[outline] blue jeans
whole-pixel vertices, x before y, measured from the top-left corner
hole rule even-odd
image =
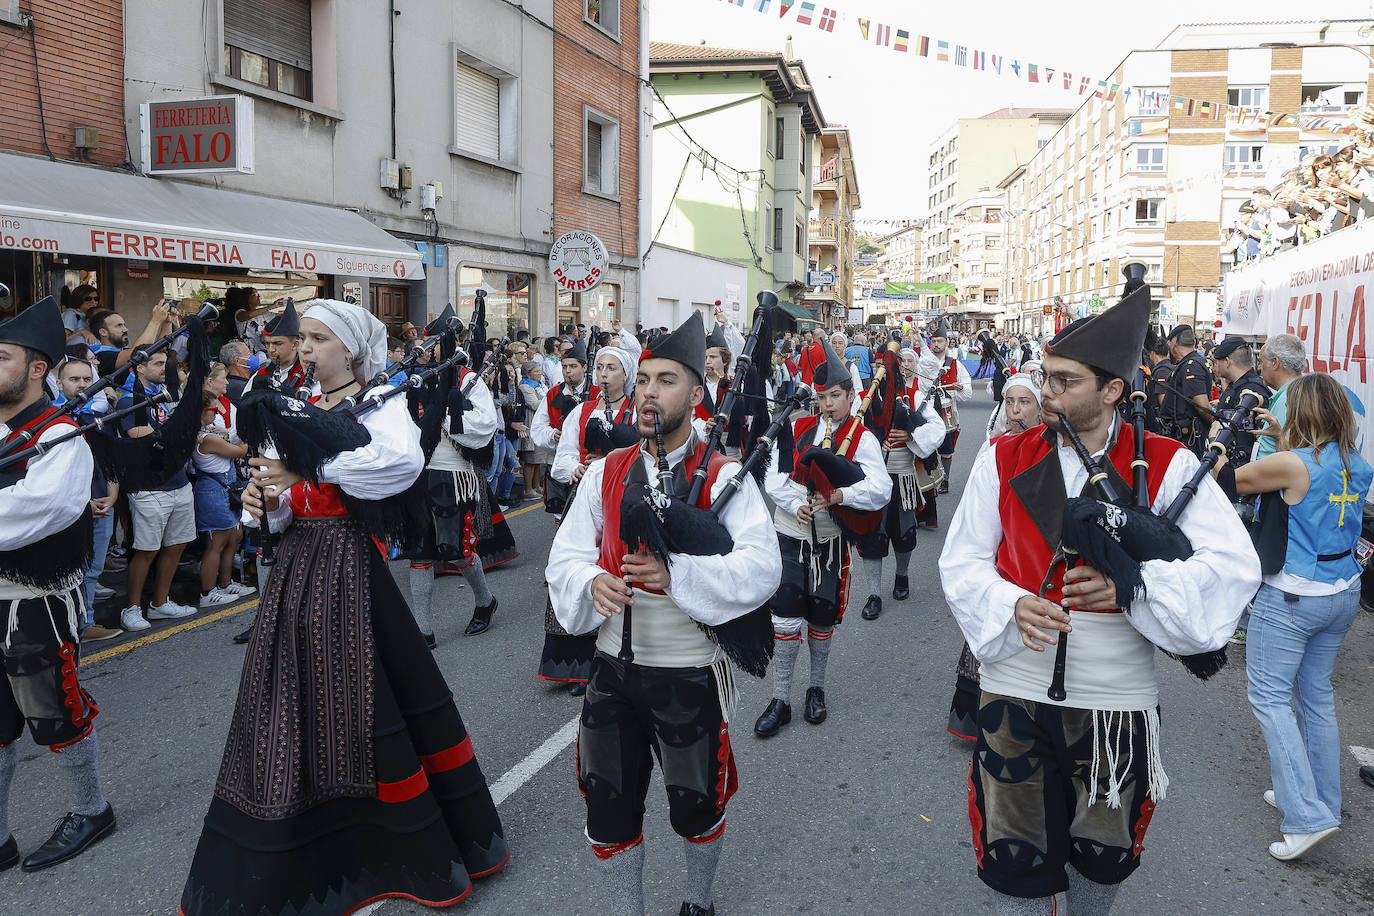
[[[93,622],[93,612],[95,600],[95,590],[99,577],[103,573],[107,552],[113,532],[114,518],[112,513],[102,518],[94,518],[93,523],[93,555],[91,563],[84,575],[83,588],[86,607],[84,624],[89,627]]]
[[[1359,587],[1357,583],[1342,593],[1324,597],[1290,596],[1266,584],[1260,588],[1251,611],[1246,647],[1249,702],[1261,726],[1271,761],[1271,777],[1278,807],[1283,816],[1282,831],[1290,834],[1311,833],[1339,825],[1341,808],[1340,743],[1331,678],[1338,651],[1358,611]]]
[[[486,473],[487,480],[497,498],[502,499],[509,498],[513,483],[518,460],[516,449],[506,437],[499,432],[493,438],[493,460]]]

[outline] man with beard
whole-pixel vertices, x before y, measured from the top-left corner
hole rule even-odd
[[[1107,913],[1121,883],[1138,867],[1146,828],[1169,783],[1162,768],[1156,647],[1184,656],[1213,652],[1225,646],[1246,601],[1260,584],[1259,560],[1219,486],[1205,478],[1177,524],[1194,549],[1188,560],[1148,560],[1138,566],[1143,585],[1122,614],[1114,581],[1090,566],[1057,562],[1067,494],[1100,495],[1076,450],[1064,436],[1067,422],[1124,497],[1135,454],[1133,439],[1115,408],[1138,367],[1150,308],[1148,287],[1141,287],[1099,315],[1074,322],[1054,337],[1043,360],[1045,425],[1002,438],[976,460],[939,560],[945,598],[982,670],[977,735],[969,781],[969,807],[979,878],[996,892],[996,912],[1006,915],[1059,913],[1066,893],[1069,913]],[[1198,460],[1175,440],[1146,434],[1147,502],[1158,513],[1170,504],[1198,467]],[[1059,641],[1068,633],[1063,699],[1049,699]],[[1128,524],[1125,511],[1104,514],[1104,526]]]
[[[850,369],[826,342],[821,341],[826,360],[815,368],[812,376],[821,415],[802,417],[793,423],[794,449],[774,447],[765,481],[767,494],[776,508],[773,519],[783,566],[782,581],[769,602],[774,626],[773,697],[755,724],[755,735],[770,738],[791,720],[790,697],[793,675],[805,625],[810,659],[810,679],[803,718],[815,726],[827,719],[825,679],[833,631],[843,618],[849,590],[849,548],[853,535],[840,526],[843,509],[863,513],[880,511],[891,497],[892,483],[885,467],[880,442],[852,413],[856,395]],[[857,468],[861,475],[855,483],[837,487],[826,478],[816,458],[802,460],[813,448],[834,453],[849,470]],[[839,514],[831,507],[844,507]]]
[[[676,499],[686,496],[697,464],[707,461],[707,479],[698,508],[714,503],[737,468],[729,458],[708,452],[689,422],[702,396],[706,335],[698,312],[679,328],[643,351],[636,376],[635,407],[641,444],[616,450],[588,467],[551,548],[547,576],[556,617],[569,633],[597,632],[597,650],[583,707],[577,745],[578,779],[587,807],[586,831],[610,898],[608,912],[643,913],[643,813],[655,753],[666,785],[671,826],[684,840],[687,878],[680,915],[699,916],[714,913],[712,886],[722,846],[726,805],[738,783],[727,727],[735,690],[730,666],[706,629],[731,622],[760,606],[780,581],[780,559],[767,522],[767,509],[755,484],[748,478],[719,518],[734,543],[728,554],[706,556],[672,555],[669,565],[646,552],[631,552],[620,536],[621,505],[627,489],[657,479],[658,448],[664,449]],[[631,643],[622,651],[626,613],[632,615]]]
[[[5,613],[4,677],[0,679],[0,871],[20,863],[18,843],[8,824],[9,796],[19,757],[17,743],[26,725],[35,743],[57,753],[57,765],[67,773],[72,794],[69,811],[46,842],[22,861],[25,872],[37,870],[71,859],[116,828],[113,810],[100,791],[94,721],[99,709],[78,681],[79,643],[78,622],[83,610],[82,578],[92,541],[91,514],[84,490],[95,468],[89,448],[83,438],[75,438],[0,472],[0,605]],[[39,445],[70,432],[77,424],[50,404],[43,387],[46,374],[63,356],[65,333],[56,301],[49,297],[0,325],[0,441],[9,443],[25,432]]]
[[[269,387],[292,396],[304,384],[305,370],[298,356],[300,326],[299,317],[293,302],[289,300],[282,314],[267,321],[264,327],[263,338],[270,361],[256,372],[246,386],[247,390],[258,390]],[[317,382],[312,384],[312,394],[317,395],[321,393]]]
[[[579,340],[565,347],[561,360],[562,384],[551,386],[530,424],[530,436],[536,446],[551,451],[556,450],[566,417],[577,405],[597,397],[599,390],[587,376],[588,355],[585,343]],[[561,518],[567,495],[567,481],[558,481],[550,473],[550,483],[546,483],[546,509]]]
[[[154,305],[149,321],[139,336],[131,343],[129,330],[125,319],[117,312],[106,310],[96,311],[89,317],[90,329],[97,339],[97,345],[92,348],[96,356],[99,375],[106,375],[127,364],[136,348],[153,343],[172,329],[172,303],[165,300]]]

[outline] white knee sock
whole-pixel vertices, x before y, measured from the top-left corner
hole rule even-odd
[[[410,571],[411,611],[422,634],[433,635],[432,614],[432,603],[435,579],[433,564],[413,565]]]

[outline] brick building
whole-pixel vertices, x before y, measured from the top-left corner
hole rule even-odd
[[[641,95],[642,50],[639,3],[622,0],[553,0],[556,36],[553,43],[554,237],[573,230],[589,231],[601,239],[607,249],[609,269],[599,288],[585,292],[558,291],[557,314],[559,327],[574,321],[605,328],[613,317],[622,317],[631,328],[638,313],[639,286]]]

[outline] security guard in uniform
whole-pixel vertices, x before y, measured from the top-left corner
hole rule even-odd
[[[1207,422],[1204,416],[1210,416],[1195,408],[1210,410],[1211,375],[1201,354],[1197,350],[1195,333],[1191,325],[1178,325],[1168,336],[1170,355],[1175,365],[1170,374],[1168,384],[1172,390],[1166,389],[1161,411],[1161,420],[1168,435],[1179,440],[1200,457],[1206,445]]]
[[[1254,393],[1259,399],[1257,407],[1267,409],[1271,393],[1254,367],[1254,354],[1241,337],[1227,337],[1214,348],[1212,354],[1212,367],[1217,376],[1227,380],[1228,385],[1219,398],[1217,405],[1218,412],[1234,409],[1239,406],[1242,396],[1247,393]],[[1237,466],[1250,460],[1255,442],[1255,436],[1247,430],[1236,434],[1227,459]],[[1209,440],[1219,432],[1219,423],[1214,421],[1208,436]]]

